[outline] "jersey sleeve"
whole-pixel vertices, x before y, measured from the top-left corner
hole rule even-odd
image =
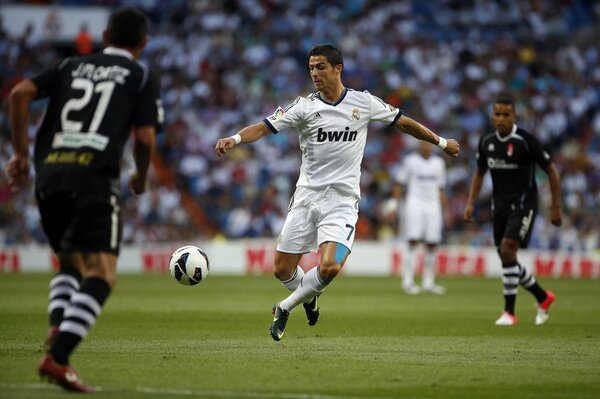
[[[275,112],[263,120],[272,133],[277,133],[288,128],[296,126],[303,120],[301,102],[302,98],[297,96],[296,100],[284,108],[278,107]]]
[[[480,137],[477,149],[476,156],[476,161],[478,168],[485,170],[487,170],[487,167],[488,169],[486,156],[483,150],[483,140],[485,136],[481,136],[483,137]]]
[[[526,140],[530,150],[531,157],[541,168],[545,170],[553,162],[550,156],[545,150],[535,136],[528,134],[523,136]]]
[[[42,98],[50,96],[54,91],[58,90],[61,80],[61,72],[65,66],[70,62],[70,58],[66,58],[61,62],[47,69],[41,73],[35,76],[31,80],[35,85],[38,90],[37,98]]]
[[[380,121],[385,123],[391,126],[395,124],[402,114],[401,110],[383,101],[382,99],[367,92],[364,93],[367,93],[370,99],[371,113],[371,120]]]
[[[150,73],[145,85],[141,87],[136,100],[133,123],[136,127],[147,126],[154,126],[160,131],[164,120],[164,114],[160,97],[159,82],[154,74]]]

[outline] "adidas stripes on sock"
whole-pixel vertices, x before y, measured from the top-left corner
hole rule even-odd
[[[55,343],[51,349],[51,354],[56,361],[61,364],[68,364],[70,355],[80,341],[87,336],[89,329],[94,325],[97,318],[101,312],[103,304],[111,292],[111,288],[105,280],[93,277],[84,280],[80,290],[72,295],[71,300],[64,313],[64,318],[59,327],[60,332]]]
[[[298,265],[294,273],[290,279],[281,282],[285,287],[291,291],[293,291],[297,289],[301,282],[305,274],[304,270],[299,266]]]
[[[307,302],[316,296],[321,294],[328,284],[323,281],[320,276],[320,266],[317,266],[306,272],[299,285],[294,292],[293,292],[284,300],[280,304],[281,308],[289,312],[291,312],[299,304]]]

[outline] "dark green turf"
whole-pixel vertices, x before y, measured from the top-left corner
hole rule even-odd
[[[210,277],[198,287],[183,287],[166,275],[123,275],[95,327],[71,360],[88,384],[103,388],[99,398],[262,398],[311,399],[384,397],[389,398],[600,398],[600,282],[587,280],[544,280],[541,284],[556,291],[557,301],[547,325],[534,327],[535,308],[532,295],[521,289],[517,304],[518,326],[497,328],[494,323],[502,308],[500,279],[449,278],[439,280],[449,289],[446,296],[421,295],[408,297],[399,290],[399,279],[339,277],[321,298],[322,318],[315,327],[308,327],[301,306],[292,315],[283,341],[275,343],[268,334],[272,304],[287,294],[273,277]],[[40,384],[36,372],[40,343],[47,330],[46,313],[48,275],[0,274],[0,398],[57,398],[66,396],[58,387]]]

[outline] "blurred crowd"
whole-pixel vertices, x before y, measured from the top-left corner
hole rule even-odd
[[[552,155],[563,181],[564,226],[557,229],[548,222],[549,188],[545,174],[539,170],[540,210],[530,247],[594,251],[600,244],[600,87],[600,4],[583,0],[541,1],[482,0],[390,1],[345,0],[333,1],[287,1],[281,0],[175,1],[142,0],[85,2],[107,6],[137,5],[147,12],[153,23],[151,39],[142,59],[161,79],[166,122],[159,137],[157,171],[152,175],[149,193],[133,198],[123,183],[125,223],[124,234],[126,243],[147,243],[212,238],[275,237],[280,231],[299,172],[300,158],[297,135],[292,131],[270,136],[254,144],[237,147],[225,158],[216,158],[213,147],[219,137],[232,135],[247,124],[258,122],[278,108],[313,91],[307,68],[307,53],[314,44],[329,42],[337,44],[345,54],[342,81],[350,88],[370,91],[446,137],[460,141],[462,153],[457,159],[447,158],[450,223],[446,227],[446,243],[464,245],[492,245],[489,173],[476,208],[476,223],[464,224],[462,215],[475,162],[475,150],[480,136],[494,130],[490,123],[491,104],[500,93],[510,93],[517,102],[518,124],[534,133]],[[416,149],[415,139],[376,122],[370,128],[363,164],[360,216],[356,231],[358,239],[395,240],[403,235],[398,211],[403,202],[392,195],[396,176],[406,153]],[[10,37],[0,29],[0,81],[2,89],[0,116],[0,165],[3,169],[11,153],[6,100],[11,87],[22,78],[31,76],[64,56],[50,43],[23,36]],[[0,245],[44,241],[32,192],[11,193],[3,171],[0,175]],[[32,110],[31,137],[45,107],[39,101]],[[129,156],[123,169],[123,182],[132,162]],[[81,1],[52,2],[72,5]]]

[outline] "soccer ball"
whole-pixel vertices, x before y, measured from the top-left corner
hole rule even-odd
[[[189,286],[198,284],[206,278],[210,269],[210,266],[208,258],[205,252],[199,248],[191,245],[182,247],[174,251],[169,262],[169,268],[171,276],[181,284]]]

